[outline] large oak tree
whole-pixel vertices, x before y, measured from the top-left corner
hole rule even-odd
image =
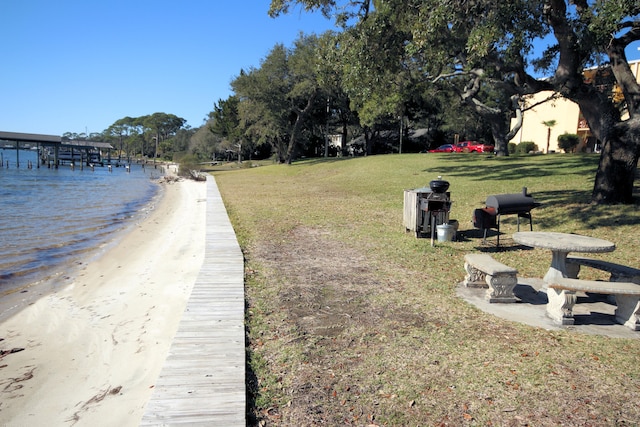
[[[472,106],[477,114],[490,120],[498,149],[505,152],[508,139],[514,132],[503,124],[508,123],[508,114],[519,114],[521,96],[550,89],[578,104],[593,133],[600,141],[603,148],[591,198],[593,202],[607,204],[632,202],[634,180],[640,153],[640,87],[627,62],[625,48],[640,38],[640,4],[635,0],[517,0],[506,2],[495,2],[491,0],[415,0],[353,1],[319,0],[272,0],[270,12],[272,16],[286,12],[291,5],[299,4],[310,10],[320,10],[328,16],[333,15],[346,26],[356,26],[380,13],[392,18],[399,32],[411,34],[402,43],[411,56],[412,64],[418,67],[425,78],[435,82],[448,81],[466,103]],[[610,67],[618,89],[625,101],[621,106],[610,91],[604,91],[584,78],[584,71],[593,66]],[[551,40],[543,52],[536,50],[537,44],[544,40]]]

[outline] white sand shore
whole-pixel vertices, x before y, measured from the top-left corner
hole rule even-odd
[[[206,185],[200,182],[181,181],[166,185],[165,195],[152,214],[129,233],[104,255],[86,265],[66,287],[55,293],[42,298],[0,325],[0,350],[25,349],[0,358],[0,426],[138,426],[176,331],[187,300],[203,261],[205,231]]]

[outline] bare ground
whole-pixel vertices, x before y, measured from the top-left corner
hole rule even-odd
[[[278,378],[281,383],[286,385],[288,400],[282,408],[270,408],[261,412],[262,425],[267,421],[280,425],[329,425],[342,424],[344,417],[344,407],[338,412],[326,403],[336,400],[338,390],[360,393],[358,384],[349,384],[348,378],[339,378],[336,374],[347,372],[356,364],[360,363],[361,356],[347,350],[355,346],[353,330],[357,330],[360,337],[368,331],[375,330],[385,316],[382,311],[373,307],[368,301],[381,287],[374,269],[363,254],[359,254],[342,243],[331,239],[327,233],[308,228],[298,228],[290,239],[275,243],[263,242],[252,251],[252,256],[271,270],[273,275],[284,279],[277,293],[278,308],[283,319],[271,339],[282,342],[286,346],[293,344],[301,351],[299,364],[294,375],[285,369]],[[360,408],[358,414],[348,414],[353,418],[365,418],[373,412]],[[267,355],[276,366],[278,354]]]

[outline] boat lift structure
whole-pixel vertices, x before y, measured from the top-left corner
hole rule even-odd
[[[6,148],[14,148],[12,144],[15,144],[16,154],[16,161],[17,167],[20,167],[19,152],[20,148],[29,148],[35,145],[40,154],[41,147],[49,147],[53,148],[53,164],[56,169],[60,162],[59,153],[61,147],[69,148],[71,151],[76,150],[80,152],[84,151],[88,154],[89,150],[112,150],[113,146],[109,143],[88,141],[64,141],[62,137],[53,135],[20,133],[0,131],[0,141],[2,141],[2,147]],[[89,159],[89,154],[85,157]],[[6,147],[7,143],[11,146]]]

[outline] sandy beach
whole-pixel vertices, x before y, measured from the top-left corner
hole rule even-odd
[[[203,182],[183,181],[164,184],[164,195],[151,214],[101,256],[86,263],[67,279],[68,284],[54,293],[44,296],[0,324],[0,416],[0,426],[138,426],[182,315],[188,298],[203,261],[206,200],[206,186]]]

